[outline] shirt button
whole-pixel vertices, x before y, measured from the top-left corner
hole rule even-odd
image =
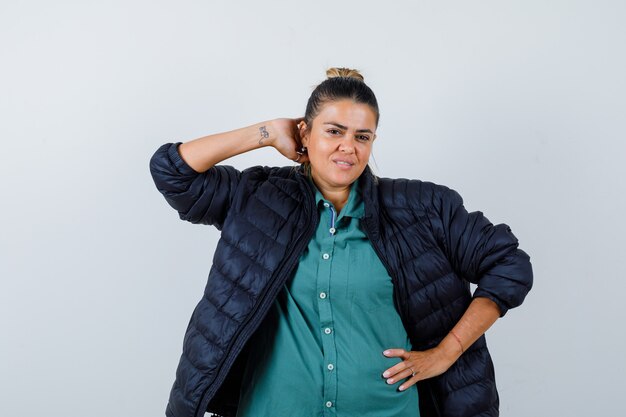
[[[319,296],[321,299],[325,299],[326,297],[327,296],[325,292],[321,292],[319,295]]]
[[[330,334],[331,333],[331,329],[329,328],[325,328],[324,331],[326,334]]]
[[[324,205],[324,207],[329,207],[329,203],[326,202],[322,205]]]
[[[323,259],[327,260],[328,258],[329,260],[330,255],[327,253],[325,253],[322,255]]]
[[[332,370],[331,371],[334,369],[334,365],[332,364],[328,364],[327,366],[328,370]]]
[[[336,230],[334,227],[331,227],[329,230],[331,234],[334,234]]]
[[[332,407],[333,403],[331,401],[327,401],[325,405],[329,408]]]

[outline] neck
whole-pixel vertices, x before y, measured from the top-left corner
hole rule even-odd
[[[349,187],[346,192],[342,191],[332,192],[322,192],[325,198],[331,202],[336,210],[337,214],[339,214],[347,202],[349,195]]]
[[[316,178],[316,174],[312,173],[312,178],[315,184],[325,199],[331,202],[338,214],[347,202],[350,192],[350,185],[343,187],[334,187],[324,184],[323,182]]]

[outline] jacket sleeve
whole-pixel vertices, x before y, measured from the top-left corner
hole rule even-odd
[[[230,207],[236,189],[241,177],[241,172],[230,165],[215,165],[206,171],[201,173],[197,172],[186,163],[179,154],[178,147],[182,142],[175,143],[166,143],[159,147],[150,159],[150,171],[157,189],[162,193],[169,205],[178,211],[180,219],[196,224],[212,225],[221,230]]]
[[[445,250],[454,270],[465,279],[477,285],[473,297],[487,297],[499,306],[501,318],[510,309],[520,305],[532,287],[533,281],[533,273],[529,255],[518,247],[518,241],[507,224],[494,225],[479,211],[469,212],[465,209],[462,197],[455,190],[445,187],[441,201],[441,214]]]

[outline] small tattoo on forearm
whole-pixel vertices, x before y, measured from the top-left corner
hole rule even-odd
[[[269,133],[264,125],[259,128],[261,135],[261,139],[259,140],[259,144],[262,145],[263,145],[263,140],[269,138]]]

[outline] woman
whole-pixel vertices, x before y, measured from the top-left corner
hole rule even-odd
[[[156,186],[183,220],[216,226],[221,232],[205,291],[190,320],[166,415],[172,417],[202,417],[206,411],[222,416],[485,416],[498,416],[498,399],[492,363],[483,333],[509,309],[520,305],[533,284],[530,260],[506,224],[493,225],[479,212],[468,213],[457,191],[426,181],[375,177],[368,164],[379,118],[378,101],[357,70],[330,68],[327,79],[313,90],[303,118],[274,120],[189,141],[162,144],[149,163]],[[242,171],[219,163],[231,156],[269,145],[300,165],[296,167],[253,166]],[[478,286],[471,295],[470,281]]]

